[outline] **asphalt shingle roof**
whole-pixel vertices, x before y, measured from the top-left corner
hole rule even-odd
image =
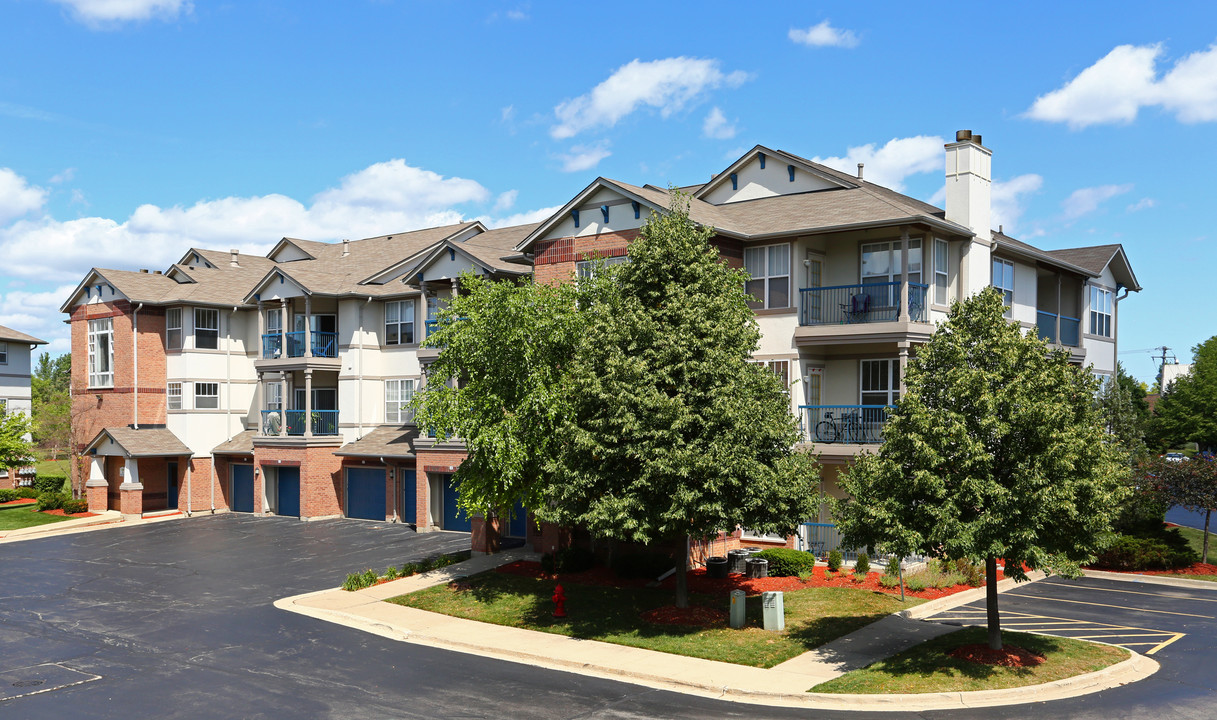
[[[167,428],[143,428],[117,427],[103,429],[90,445],[95,445],[102,435],[107,435],[126,452],[127,456],[135,458],[142,457],[156,457],[192,455],[192,451]]]
[[[44,345],[48,342],[22,332],[4,326],[0,326],[0,341],[26,343],[33,345]]]
[[[345,456],[407,458],[414,458],[414,440],[420,435],[416,427],[381,426],[374,429],[362,438],[343,446],[333,454]]]

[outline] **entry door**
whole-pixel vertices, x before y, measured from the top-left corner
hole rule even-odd
[[[821,293],[814,290],[822,287],[823,267],[824,260],[821,254],[808,249],[804,263],[805,269],[804,288],[811,290],[800,294],[800,310],[804,324],[820,323],[824,321],[823,312],[823,298]]]
[[[167,464],[167,509],[173,510],[178,508],[178,469],[179,465],[177,461],[169,461]]]
[[[517,502],[513,509],[513,515],[509,521],[506,530],[506,535],[510,537],[525,538],[527,534],[527,518],[526,511],[522,504]]]
[[[254,479],[253,466],[246,464],[234,464],[230,466],[230,485],[231,509],[235,512],[241,512],[250,513],[254,512]]]
[[[386,517],[386,477],[384,467],[377,468],[347,468],[346,473],[346,517],[353,518],[384,521]]]
[[[415,469],[398,469],[402,484],[401,521],[405,523],[415,523],[417,518],[417,498],[416,475]]]
[[[452,531],[467,532],[471,531],[471,522],[468,516],[457,506],[458,493],[454,484],[452,475],[443,475],[441,483],[443,490],[443,529]]]
[[[276,492],[277,506],[276,514],[283,516],[300,517],[300,467],[277,467],[277,488]]]

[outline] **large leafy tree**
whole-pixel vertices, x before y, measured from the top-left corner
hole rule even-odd
[[[1180,445],[1185,442],[1197,442],[1202,449],[1217,450],[1217,335],[1193,348],[1193,369],[1190,373],[1175,380],[1157,403],[1153,423],[1153,435],[1159,444],[1167,447]]]
[[[1217,457],[1208,452],[1201,452],[1189,460],[1179,461],[1156,460],[1148,464],[1144,473],[1146,483],[1162,494],[1173,505],[1181,506],[1193,511],[1205,511],[1205,520],[1201,561],[1206,563],[1209,547],[1209,530],[1211,514],[1217,507]]]
[[[991,288],[954,306],[949,318],[908,363],[905,392],[884,431],[885,441],[877,454],[863,455],[840,484],[852,496],[833,508],[846,543],[876,546],[893,553],[969,558],[986,564],[989,643],[994,650],[1001,647],[996,584],[997,559],[1004,559],[1006,575],[1025,580],[1025,569],[1049,569],[1066,576],[1076,576],[1079,564],[1093,558],[1107,535],[1120,500],[1127,491],[1121,481],[1128,468],[1097,413],[1093,399],[1097,382],[1087,371],[1071,366],[1064,352],[1049,352],[1044,342],[1004,319],[1001,294]]]
[[[555,458],[555,481],[545,495],[560,523],[583,526],[596,536],[641,543],[674,542],[681,548],[682,569],[677,575],[677,606],[687,605],[688,541],[742,525],[764,532],[791,533],[819,507],[818,469],[812,457],[792,449],[798,437],[787,391],[772,372],[748,361],[758,345],[759,331],[744,288],[745,274],[727,266],[709,242],[713,230],[694,224],[687,215],[687,198],[676,192],[668,213],[653,214],[629,249],[629,262],[603,269],[581,285],[583,313],[588,316],[582,342],[565,378],[568,407],[559,431],[562,440]]]
[[[28,465],[32,457],[32,448],[30,442],[25,439],[30,431],[30,421],[23,412],[8,413],[0,416],[0,469],[10,470]]]
[[[31,380],[32,402],[32,434],[35,441],[41,446],[50,450],[52,457],[56,457],[60,449],[68,446],[71,438],[71,399],[69,390],[71,367],[71,356],[66,354],[52,358],[49,353],[42,353],[37,360]]]

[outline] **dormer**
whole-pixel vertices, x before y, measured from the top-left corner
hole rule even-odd
[[[850,183],[801,158],[758,145],[712,179],[694,194],[695,198],[714,205],[720,205],[777,196],[858,187],[857,183]]]
[[[598,178],[573,199],[543,222],[516,247],[516,251],[529,252],[534,244],[555,238],[592,236],[605,233],[631,231],[641,228],[653,212],[665,212],[668,200],[666,192],[656,191],[649,188],[636,188],[604,178]]]
[[[291,262],[301,260],[311,260],[316,258],[301,247],[300,241],[291,238],[283,237],[268,254],[267,257],[274,262],[279,263]]]

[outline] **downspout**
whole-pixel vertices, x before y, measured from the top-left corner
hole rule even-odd
[[[192,476],[192,459],[188,459],[186,476],[187,482],[187,517],[192,517],[192,494],[191,490],[192,486],[191,482]]]
[[[361,440],[363,436],[363,373],[364,351],[364,309],[369,306],[373,296],[368,296],[364,306],[360,306],[358,311],[359,323],[358,362],[358,377],[357,392],[358,400],[357,404],[358,418],[358,436]]]
[[[133,312],[133,329],[132,338],[133,362],[133,429],[139,430],[138,399],[138,389],[139,385],[138,376],[138,314],[144,305],[141,301]]]

